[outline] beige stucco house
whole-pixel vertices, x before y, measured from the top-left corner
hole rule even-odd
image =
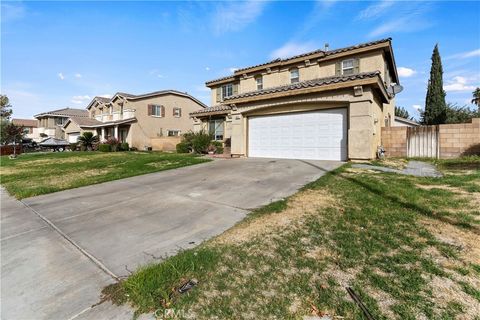
[[[24,137],[32,139],[34,138],[34,131],[37,127],[38,123],[38,121],[33,119],[24,119],[12,118],[12,123],[17,126],[19,126],[23,128]]]
[[[171,150],[179,140],[181,134],[193,129],[193,124],[188,114],[207,106],[189,94],[173,90],[164,90],[138,95],[119,92],[111,98],[95,97],[89,104],[86,109],[89,117],[70,117],[63,127],[68,142],[76,142],[80,134],[89,131],[99,135],[101,142],[114,137],[122,142],[127,142],[130,146],[141,150],[150,149],[163,149],[167,143]]]
[[[66,139],[64,132],[62,128],[69,118],[73,117],[78,118],[88,118],[89,115],[87,110],[83,109],[71,108],[56,109],[58,110],[49,111],[38,114],[34,116],[37,119],[38,123],[36,128],[33,128],[32,137],[34,140],[38,142],[50,137],[60,139]]]
[[[255,157],[338,160],[375,158],[377,149],[381,142],[381,127],[393,125],[395,103],[392,86],[399,83],[391,41],[391,38],[333,50],[318,50],[288,58],[275,60],[235,71],[233,75],[207,82],[206,86],[211,89],[211,107],[195,111],[190,114],[194,121],[196,130],[206,130],[212,134],[214,139],[230,143],[232,155]]]

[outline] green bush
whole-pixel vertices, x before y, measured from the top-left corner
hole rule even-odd
[[[126,142],[124,142],[120,144],[120,151],[128,151],[129,149],[129,144]]]
[[[179,153],[188,153],[190,152],[190,148],[188,143],[183,141],[176,145],[176,152]]]
[[[78,146],[78,143],[70,143],[69,148],[71,151],[76,151]]]
[[[104,152],[111,152],[112,150],[111,146],[110,144],[102,143],[100,145],[99,143],[98,149],[99,151]]]
[[[211,145],[215,147],[215,153],[218,154],[223,154],[224,149],[223,146],[222,142],[218,141],[213,141],[212,140]]]
[[[182,143],[185,143],[180,148],[188,148],[189,150],[193,150],[193,152],[201,154],[203,153],[207,153],[207,150],[211,143],[211,136],[203,130],[198,132],[192,132],[192,131],[185,133],[182,137]]]

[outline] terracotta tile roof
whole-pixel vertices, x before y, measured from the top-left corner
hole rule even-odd
[[[84,109],[68,108],[64,108],[62,109],[54,110],[41,113],[34,116],[36,118],[44,116],[54,116],[73,117],[89,117],[89,115],[88,111]]]
[[[198,110],[191,113],[189,114],[192,115],[198,115],[208,113],[217,112],[228,111],[232,108],[230,106],[224,105],[215,105],[217,106],[208,107],[204,109]]]
[[[245,71],[249,69],[265,66],[272,64],[288,62],[288,61],[303,57],[307,57],[313,55],[320,54],[320,59],[323,57],[331,56],[331,55],[345,52],[378,44],[391,41],[391,38],[379,39],[381,40],[372,41],[355,45],[337,49],[326,51],[318,49],[313,51],[298,55],[282,59],[279,58],[268,62],[255,65],[239,69],[235,71],[234,75],[224,77],[212,80],[206,82],[206,85],[219,81],[227,80],[231,78],[233,80],[235,76],[240,74]]]
[[[355,80],[368,78],[372,78],[381,74],[378,70],[373,72],[368,72],[345,76],[338,76],[322,78],[314,79],[292,84],[269,88],[261,90],[247,92],[239,94],[225,98],[225,101],[228,101],[236,99],[262,95],[293,90],[314,87],[331,84],[350,81]]]
[[[12,122],[14,125],[28,127],[37,127],[38,121],[34,119],[14,119],[16,118],[12,119]]]

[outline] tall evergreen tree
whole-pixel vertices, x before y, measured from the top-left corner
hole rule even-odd
[[[412,118],[408,112],[405,108],[399,106],[395,106],[395,116],[396,116],[411,120]]]
[[[436,44],[431,58],[432,62],[428,84],[425,106],[425,110],[422,114],[422,123],[427,125],[444,124],[447,118],[447,114],[445,96],[445,92],[443,89],[443,71],[440,54],[439,55],[438,44]]]

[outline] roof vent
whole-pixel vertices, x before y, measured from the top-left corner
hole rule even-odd
[[[329,44],[327,43],[326,42],[324,46],[324,50],[326,53],[329,49]]]

